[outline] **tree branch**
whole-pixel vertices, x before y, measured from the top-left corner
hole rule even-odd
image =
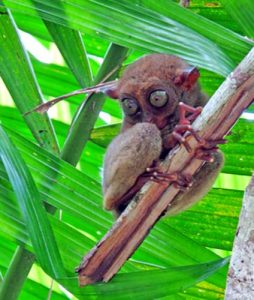
[[[121,267],[124,263],[132,254],[144,239],[154,225],[159,219],[170,204],[179,193],[179,189],[171,185],[167,186],[153,182],[149,182],[144,186],[139,194],[135,196],[131,203],[104,237],[83,259],[78,269],[80,285],[85,285],[99,281],[103,281],[107,282]],[[253,100],[254,96],[254,47],[236,69],[232,72],[210,100],[203,110],[202,114],[198,118],[193,124],[193,128],[198,131],[201,138],[212,140],[222,139],[229,131],[240,116],[243,110],[248,107]],[[161,165],[162,170],[168,173],[179,172],[183,174],[194,174],[205,162],[196,159],[194,154],[199,145],[193,136],[188,136],[187,139],[193,151],[190,154],[182,145],[173,149],[165,160]]]
[[[254,262],[254,173],[251,180],[251,181],[246,190],[244,195],[242,208],[239,221],[234,243],[233,251],[228,274],[226,291],[225,296],[225,300],[248,299],[254,299],[254,268],[253,270]]]

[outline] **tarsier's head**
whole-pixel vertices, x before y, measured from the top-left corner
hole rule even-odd
[[[199,72],[196,68],[189,65],[178,57],[164,54],[153,54],[144,57],[138,60],[127,68],[123,75],[114,87],[107,94],[112,97],[120,100],[125,116],[125,124],[131,126],[136,123],[143,122],[155,123],[159,129],[164,128],[171,116],[175,115],[175,111],[179,102],[183,101],[197,90],[197,80],[199,76]]]

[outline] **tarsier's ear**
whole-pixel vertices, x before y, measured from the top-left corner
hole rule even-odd
[[[178,86],[180,86],[187,90],[191,89],[197,81],[200,75],[200,74],[197,68],[192,66],[190,66],[183,69],[178,70],[176,77],[174,79],[174,83]]]
[[[77,90],[73,92],[64,95],[51,100],[36,107],[30,111],[25,113],[25,115],[26,115],[32,112],[36,112],[43,113],[49,110],[52,106],[61,101],[70,97],[81,94],[86,94],[90,95],[94,93],[103,93],[109,96],[109,97],[117,99],[118,97],[118,92],[117,85],[118,87],[118,82],[119,81],[115,80],[113,81],[102,83],[100,83],[95,86],[83,89]]]
[[[118,99],[119,98],[118,85],[118,81],[116,80],[117,81],[113,81],[112,84],[105,85],[101,90],[100,92],[101,92],[114,99]]]

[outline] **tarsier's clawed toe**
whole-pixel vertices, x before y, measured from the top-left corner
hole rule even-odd
[[[185,191],[189,189],[192,186],[193,182],[193,176],[188,174],[177,173],[177,179],[174,183],[174,185],[175,187],[180,189],[181,191]]]
[[[175,174],[170,174],[162,171],[159,166],[154,166],[156,167],[150,167],[146,169],[146,172],[141,176],[147,177],[151,180],[158,183],[165,183],[167,184],[175,180],[176,178]]]
[[[200,159],[198,160],[202,160],[212,163],[214,161],[213,154],[213,153],[217,151],[217,149],[215,150],[216,149],[211,150],[203,149],[200,148],[196,150],[195,154],[195,158]]]
[[[219,144],[223,144],[227,143],[227,140],[225,139],[218,139],[212,140],[206,139],[208,140],[203,140],[202,143],[202,148],[210,150],[214,149],[218,149],[217,145]]]

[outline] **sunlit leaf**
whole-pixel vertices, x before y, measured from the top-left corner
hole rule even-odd
[[[45,209],[39,193],[36,187],[32,177],[19,152],[12,143],[1,126],[0,129],[0,137],[1,141],[0,146],[0,157],[3,163],[19,203],[26,226],[35,251],[36,257],[45,270],[52,276],[57,277],[63,277],[65,273],[51,227],[47,218]]]
[[[103,297],[103,299],[112,299],[112,297],[119,299],[128,299],[133,298],[141,300],[155,299],[161,297],[173,295],[202,280],[227,263],[229,259],[223,259],[223,260],[190,266],[183,267],[167,268],[163,270],[154,270],[123,274],[117,276],[108,284],[98,284],[95,286],[88,286],[82,289],[77,288],[75,280],[72,279],[64,281],[67,285],[71,286],[74,294],[79,296],[82,299],[93,299],[93,296],[99,297]]]
[[[1,43],[0,52],[0,74],[11,94],[21,114],[24,114],[42,102],[42,98],[40,92],[33,70],[26,52],[21,44],[15,23],[9,11],[4,8],[0,2],[0,45]],[[30,114],[24,117],[25,120],[39,144],[53,152],[58,153],[58,147],[51,123],[47,115]]]
[[[222,1],[225,6],[226,10],[233,19],[234,21],[238,23],[243,32],[245,33],[248,38],[254,38],[254,30],[253,26],[254,18],[254,10],[253,1],[251,0],[244,0],[240,1],[234,0],[224,0]]]
[[[70,1],[53,2],[49,0],[41,2],[35,0],[36,6],[40,11],[40,15],[47,20],[91,34],[98,33],[100,37],[108,39],[126,47],[153,52],[163,52],[176,54],[185,58],[194,64],[224,75],[228,74],[234,66],[234,62],[218,46],[227,50],[227,54],[231,54],[234,61],[239,61],[239,52],[242,52],[241,58],[246,54],[251,47],[252,43],[245,40],[231,31],[217,25],[201,17],[191,13],[168,1],[161,3],[154,1],[145,2],[139,1],[130,3],[126,1],[122,2],[112,1],[102,4],[98,2],[76,0],[75,4]],[[5,0],[5,4],[14,10],[34,16],[36,16],[33,5],[28,0],[17,1]],[[54,15],[50,12],[54,10]],[[78,13],[82,10],[82,14]]]

